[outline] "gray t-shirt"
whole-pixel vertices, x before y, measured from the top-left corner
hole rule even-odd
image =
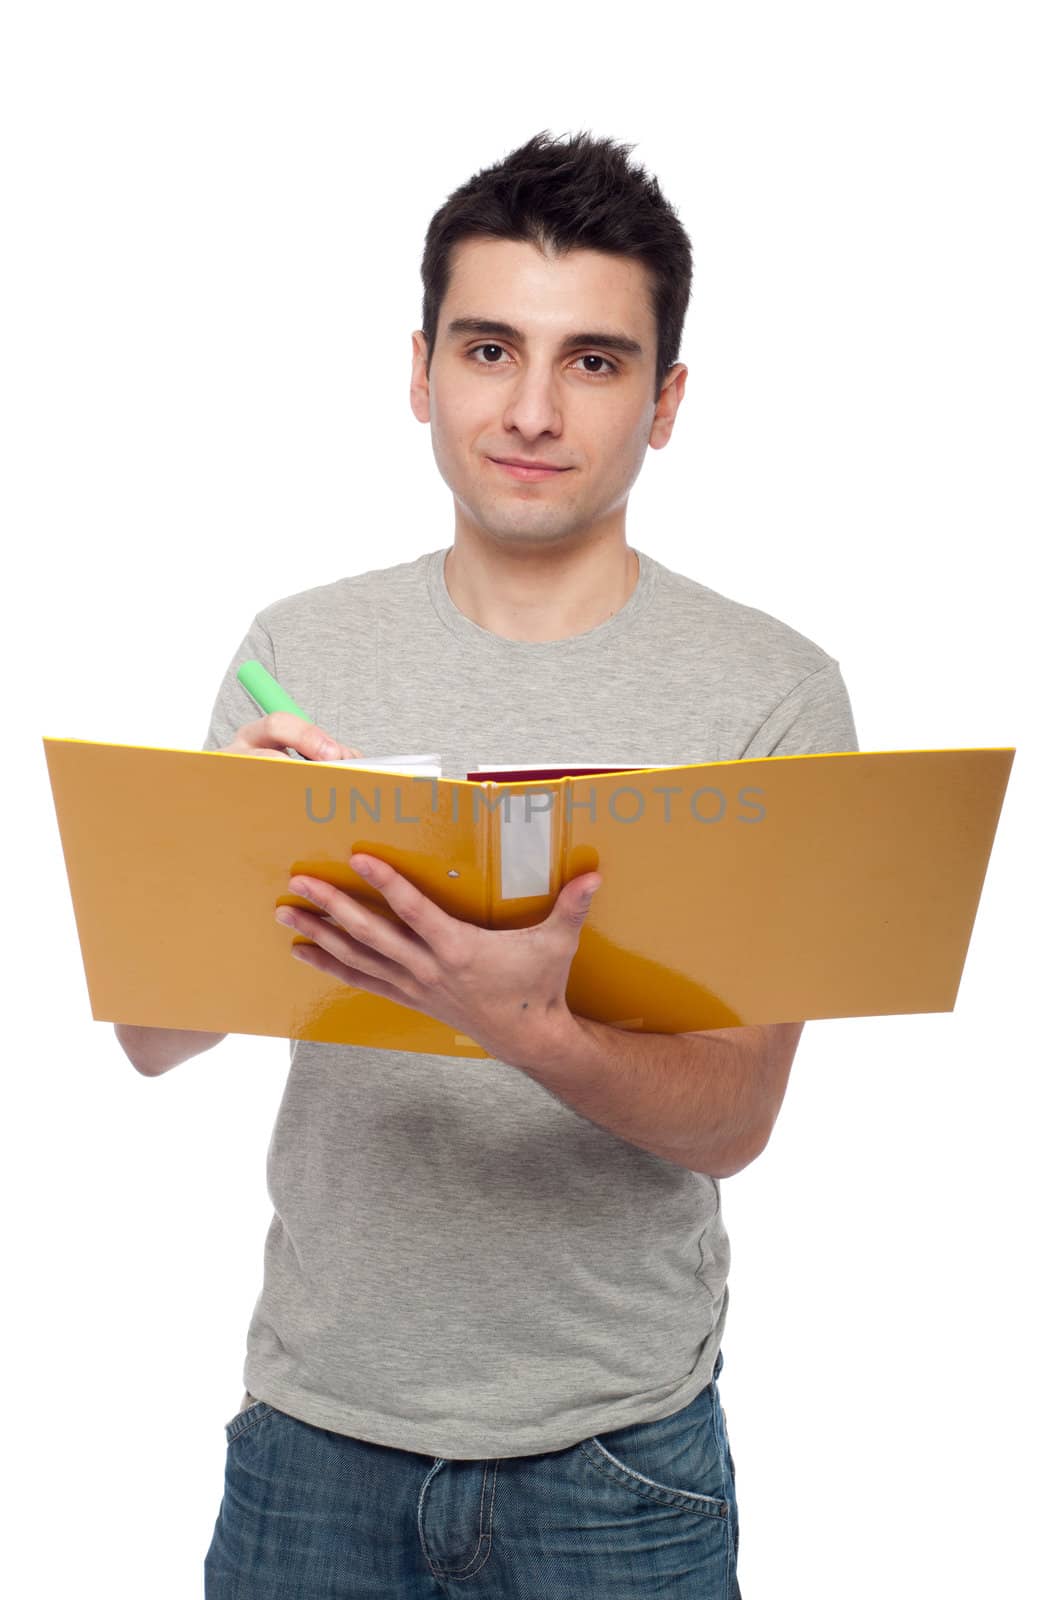
[[[275,1212],[266,1234],[263,1286],[251,1318],[243,1380],[249,1394],[311,1424],[389,1447],[450,1459],[501,1458],[564,1449],[589,1436],[672,1415],[709,1383],[727,1315],[730,1252],[717,1181],[655,1156],[581,1117],[519,1070],[497,1061],[292,1041],[290,1070],[267,1155],[267,1187]],[[440,751],[444,778],[463,778],[474,763],[676,764],[858,749],[849,699],[836,659],[783,622],[672,571],[640,551],[638,585],[620,610],[590,631],[550,643],[508,640],[477,625],[453,604],[443,576],[445,547],[407,562],[338,580],[278,601],[257,614],[224,676],[203,748],[220,748],[259,713],[234,674],[252,656],[333,736],[369,755],[419,750]]]

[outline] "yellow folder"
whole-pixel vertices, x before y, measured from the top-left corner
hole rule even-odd
[[[415,1009],[353,988],[292,958],[293,933],[273,920],[278,904],[311,905],[288,891],[288,878],[301,871],[334,883],[385,917],[396,913],[349,865],[355,850],[382,857],[452,916],[484,927],[517,928],[543,920],[564,883],[587,870],[602,874],[570,973],[567,1002],[576,1014],[626,1028],[668,1033],[793,1020],[953,1010],[1014,753],[1014,747],[804,755],[637,769],[532,782],[482,783],[234,754],[45,738],[44,743],[93,1017],[142,1025],[266,1035],[453,1056],[488,1057],[481,1045]]]

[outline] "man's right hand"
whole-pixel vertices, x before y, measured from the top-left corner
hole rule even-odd
[[[286,749],[295,750],[311,761],[326,761],[362,757],[363,751],[342,745],[333,739],[319,725],[307,722],[293,713],[277,711],[239,728],[232,742],[223,748],[224,752],[271,758],[296,759],[286,754]]]

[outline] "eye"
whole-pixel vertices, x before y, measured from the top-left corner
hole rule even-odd
[[[578,360],[591,359],[600,362],[604,362],[610,370],[606,373],[596,371],[589,374],[591,376],[609,376],[615,373],[619,370],[615,362],[595,352],[591,352],[576,358]]]
[[[615,362],[596,352],[589,352],[575,358],[578,362],[589,358],[605,364],[609,371],[591,371],[584,374],[593,378],[607,378],[616,374],[619,370]],[[485,343],[471,348],[467,353],[468,359],[473,360],[479,350],[495,350],[505,354],[503,347],[494,343]],[[499,366],[504,363],[498,361],[486,361],[482,362],[474,360],[474,364],[489,366]]]

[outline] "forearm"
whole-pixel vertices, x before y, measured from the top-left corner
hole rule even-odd
[[[768,1133],[755,1122],[749,1089],[750,1061],[741,1041],[742,1029],[723,1030],[709,1037],[633,1032],[570,1014],[556,1039],[542,1050],[540,1059],[519,1062],[520,1069],[580,1115],[627,1141],[690,1170],[719,1178],[733,1175],[754,1159],[761,1149]]]
[[[226,1037],[226,1034],[115,1023],[114,1031],[128,1058],[139,1072],[148,1076],[160,1075],[171,1068],[212,1047]]]

